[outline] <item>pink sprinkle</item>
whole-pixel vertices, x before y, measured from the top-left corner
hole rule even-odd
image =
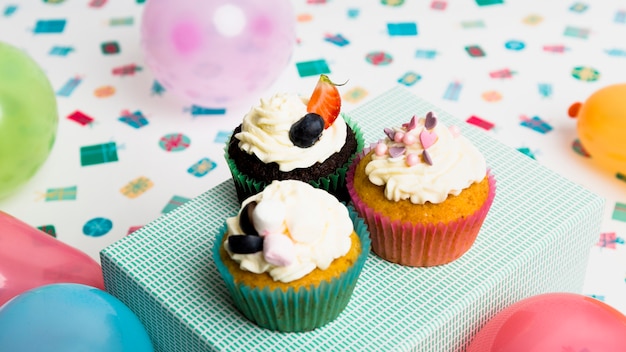
[[[396,132],[394,136],[394,141],[398,143],[402,142],[402,141],[404,137],[404,133],[402,132]]]
[[[375,148],[375,154],[378,156],[384,156],[386,153],[388,149],[386,144],[382,143],[378,143]]]
[[[417,142],[417,138],[414,134],[408,133],[404,135],[402,142],[407,145],[412,145],[416,143]]]
[[[406,163],[408,166],[412,166],[418,164],[420,160],[419,156],[417,154],[411,153],[412,154],[408,154],[406,158]]]

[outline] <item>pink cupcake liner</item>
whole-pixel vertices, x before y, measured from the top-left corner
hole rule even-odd
[[[475,212],[468,217],[447,223],[429,224],[415,224],[398,220],[392,221],[387,217],[367,206],[357,194],[353,184],[354,174],[358,162],[369,152],[365,150],[357,156],[349,170],[347,176],[347,187],[355,209],[368,225],[372,242],[372,251],[381,258],[391,262],[407,266],[426,267],[441,265],[449,263],[459,258],[469,250],[474,243],[495,197],[496,187],[496,180],[488,169],[487,174],[489,185],[489,194],[483,205]]]

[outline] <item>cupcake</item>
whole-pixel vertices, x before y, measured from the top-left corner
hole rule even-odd
[[[330,194],[307,183],[295,180],[272,181],[262,192],[245,199],[237,216],[226,219],[225,224],[217,236],[213,252],[214,261],[236,308],[249,320],[261,327],[277,331],[292,332],[308,331],[322,326],[337,318],[347,305],[370,250],[370,239],[366,226],[353,209],[347,207]]]
[[[349,198],[345,184],[345,177],[348,168],[357,153],[363,150],[364,142],[361,130],[349,117],[340,112],[341,100],[337,87],[325,74],[321,76],[310,98],[304,98],[296,94],[277,93],[267,99],[261,99],[259,105],[254,107],[245,115],[241,124],[236,127],[225,148],[225,157],[233,178],[239,202],[259,192],[273,181],[292,179],[303,181],[325,190],[334,195],[340,200],[348,202]]]
[[[407,266],[428,267],[450,263],[465,254],[474,243],[495,196],[496,185],[493,177],[487,169],[485,159],[478,149],[454,127],[447,128],[430,111],[425,118],[412,117],[409,122],[399,127],[383,129],[386,137],[360,153],[350,168],[347,178],[347,187],[355,208],[368,226],[371,236],[373,252],[385,260]]]

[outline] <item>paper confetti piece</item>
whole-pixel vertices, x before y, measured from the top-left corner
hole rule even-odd
[[[189,173],[194,176],[199,177],[205,176],[206,175],[217,166],[217,163],[213,161],[208,158],[203,158],[190,167],[187,171]]]
[[[55,238],[57,237],[56,229],[55,229],[54,225],[41,225],[43,226],[39,226],[36,228],[51,236]]]
[[[567,26],[564,31],[563,35],[568,36],[566,37],[571,37],[583,39],[587,39],[590,33],[590,30],[585,28],[581,28],[577,27]]]
[[[617,10],[614,17],[614,22],[617,23],[626,23],[626,10]]]
[[[418,82],[421,78],[421,75],[411,71],[407,72],[406,72],[403,76],[399,78],[397,82],[402,84],[406,86],[411,86]]]
[[[81,147],[80,149],[81,165],[84,166],[93,165],[118,161],[117,148],[116,144],[113,141],[108,143],[86,146]]]
[[[185,112],[190,112],[192,116],[209,115],[223,115],[227,112],[225,108],[208,108],[196,105],[192,105],[191,107],[182,109]]]
[[[297,70],[300,77],[317,76],[321,74],[326,74],[330,73],[330,70],[325,59],[320,59],[318,60],[307,61],[301,62],[297,62],[296,65]]]
[[[483,99],[484,100],[488,102],[497,102],[501,100],[502,100],[502,94],[499,92],[494,90],[490,90],[482,93],[481,96]]]
[[[162,137],[159,141],[159,146],[164,150],[170,152],[176,152],[184,150],[189,147],[191,142],[190,138],[180,133],[171,133],[173,134],[168,134]]]
[[[417,25],[415,22],[403,22],[399,23],[387,23],[387,31],[390,36],[415,36],[418,34]]]
[[[99,237],[104,235],[108,233],[112,229],[113,225],[112,221],[106,218],[98,217],[90,220],[85,223],[82,230],[85,235],[92,237]]]
[[[154,184],[151,180],[146,177],[141,176],[131,181],[119,190],[125,196],[132,199],[136,198],[152,188]]]
[[[165,93],[165,88],[157,81],[155,80],[151,88],[151,95],[157,95],[159,96],[163,94],[164,91]]]
[[[51,188],[46,191],[45,198],[45,202],[53,201],[76,200],[77,194],[77,186],[69,186],[71,187],[57,188]]]
[[[68,119],[74,121],[83,126],[92,124],[94,120],[92,117],[91,117],[78,110],[74,111],[74,112],[67,116]]]
[[[34,32],[36,34],[55,34],[63,32],[66,24],[66,19],[56,19],[54,20],[38,20],[35,25]]]
[[[539,83],[538,86],[538,90],[540,95],[544,98],[546,98],[551,97],[552,93],[552,85],[548,83]]]
[[[573,77],[581,81],[589,82],[593,82],[598,80],[600,77],[600,72],[595,69],[591,67],[580,66],[572,69],[571,74]]]
[[[523,121],[519,124],[522,126],[527,127],[531,129],[540,133],[544,134],[551,131],[553,129],[552,128],[547,122],[543,121],[540,117],[536,116],[535,116],[531,118],[527,118],[526,116],[522,116],[519,118]]]
[[[465,48],[466,52],[471,56],[469,57],[482,57],[486,56],[486,54],[483,49],[479,46],[475,45],[470,45],[472,46],[466,46]]]
[[[624,244],[624,240],[622,238],[618,237],[616,233],[614,232],[606,232],[600,234],[600,238],[596,246],[598,246],[603,248],[616,249],[616,244]]]
[[[456,101],[460,98],[459,97],[462,87],[461,83],[457,81],[454,81],[450,83],[449,84],[443,96],[443,99],[449,100]]]
[[[73,51],[74,51],[73,47],[63,46],[53,46],[49,52],[48,53],[49,55],[54,56],[66,56]]]
[[[626,203],[624,203],[616,202],[612,215],[612,219],[615,220],[619,221],[626,222]]]
[[[214,143],[221,144],[223,144],[227,142],[232,134],[232,130],[221,130],[217,132],[215,137],[214,139]]]
[[[516,75],[516,72],[511,70],[507,68],[498,70],[494,71],[488,73],[491,78],[498,79],[505,79],[512,78],[515,73]]]
[[[189,201],[191,199],[180,196],[174,195],[168,202],[164,208],[163,207],[162,213],[167,213],[173,210]]]
[[[98,98],[104,98],[109,97],[114,95],[116,91],[115,87],[109,85],[105,85],[97,88],[94,91],[94,96]]]
[[[517,150],[529,157],[536,160],[535,153],[531,151],[528,147],[519,147],[521,148],[517,148]]]
[[[590,154],[585,150],[581,143],[579,139],[575,139],[572,143],[572,148],[575,153],[581,156],[588,158],[590,158]]]
[[[569,10],[576,13],[581,13],[585,12],[588,8],[588,5],[583,3],[577,2],[579,3],[575,3],[570,6]]]
[[[356,103],[360,101],[366,97],[368,93],[364,88],[360,87],[356,87],[349,90],[345,93],[342,95],[342,99],[347,102],[354,103]]]
[[[433,59],[436,57],[437,53],[437,51],[430,49],[417,49],[416,52],[415,56],[416,58],[429,59]]]
[[[121,112],[121,117],[118,118],[118,120],[134,128],[138,129],[147,125],[149,122],[145,116],[143,115],[141,111],[136,111],[131,113],[130,111],[126,110]]]
[[[112,69],[112,74],[114,75],[125,76],[129,76],[133,75],[137,72],[141,71],[142,69],[143,68],[135,64],[127,64],[129,65],[125,65],[117,67]]]
[[[430,5],[431,9],[435,10],[439,10],[441,11],[445,10],[447,6],[447,2],[446,1],[438,0],[433,0]]]
[[[392,56],[388,53],[381,51],[373,51],[375,52],[371,52],[366,55],[366,61],[371,64],[375,66],[383,66],[388,65],[393,62],[393,60]]]
[[[465,121],[470,124],[481,128],[488,131],[494,128],[495,125],[493,123],[474,115],[472,115]]]
[[[350,42],[344,37],[340,34],[334,34],[336,35],[329,34],[324,35],[324,40],[331,43],[341,47],[348,45]]]
[[[60,90],[56,92],[56,95],[59,96],[69,97],[80,83],[82,82],[82,78],[77,76],[76,77],[70,78],[66,83]]]
[[[544,47],[543,45],[543,50],[548,52],[557,53],[564,53],[564,52],[569,50],[570,49],[563,45],[545,45]]]
[[[7,5],[4,10],[3,15],[6,17],[8,17],[14,14],[18,8],[18,6],[16,5]]]

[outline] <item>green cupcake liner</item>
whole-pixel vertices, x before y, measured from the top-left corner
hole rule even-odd
[[[317,286],[311,285],[307,287],[289,288],[286,292],[281,289],[253,288],[244,284],[234,282],[234,278],[222,261],[220,251],[226,231],[225,224],[218,234],[213,249],[213,257],[218,270],[226,285],[235,306],[245,317],[260,327],[276,331],[289,332],[300,332],[309,331],[322,326],[336,319],[345,308],[349,302],[371,247],[370,235],[367,226],[352,207],[348,206],[349,213],[356,232],[361,242],[362,250],[355,264],[340,276],[327,281],[323,281]]]
[[[346,162],[340,168],[336,169],[333,173],[315,180],[305,180],[316,188],[323,189],[334,195],[341,201],[348,202],[349,198],[346,186],[346,176],[349,168],[356,155],[362,151],[365,145],[365,142],[362,130],[349,116],[341,113],[342,118],[354,133],[357,144],[356,150]],[[268,185],[265,181],[260,181],[249,175],[242,173],[231,158],[228,152],[228,142],[224,149],[225,153],[224,156],[231,173],[234,183],[238,199],[240,203],[247,198],[262,191]]]

